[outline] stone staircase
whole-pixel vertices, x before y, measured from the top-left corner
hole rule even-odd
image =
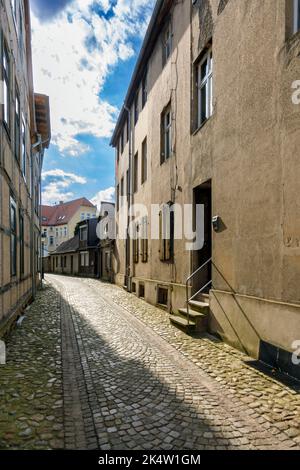
[[[188,334],[197,333],[201,333],[206,332],[208,327],[209,307],[209,295],[201,295],[198,300],[193,300],[189,301],[189,323],[187,317],[187,308],[180,308],[177,314],[171,314],[170,319],[171,323]]]

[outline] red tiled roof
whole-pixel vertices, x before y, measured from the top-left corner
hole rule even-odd
[[[76,200],[51,206],[47,206],[41,205],[42,226],[47,226],[64,225],[68,223],[78,210],[81,206],[95,208],[95,207],[87,198],[81,198]]]

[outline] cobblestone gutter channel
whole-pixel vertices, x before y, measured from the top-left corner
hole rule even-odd
[[[197,366],[186,359],[144,324],[113,302],[113,296],[120,290],[114,286],[105,286],[95,281],[50,276],[51,281],[62,294],[71,308],[90,405],[99,445],[103,449],[156,449],[277,448],[289,448],[296,445],[285,433],[281,433],[239,400],[234,399],[206,375],[202,373]]]
[[[7,364],[0,367],[0,449],[7,449],[165,449],[285,449],[299,447],[299,396],[297,392],[273,381],[243,364],[246,357],[222,344],[216,345],[207,338],[193,339],[169,325],[167,314],[118,288],[95,280],[86,280],[51,275],[28,312],[22,326],[14,331],[7,341]]]
[[[31,306],[21,327],[16,328],[7,340],[7,365],[0,365],[0,449],[59,449],[64,447],[62,378],[61,355],[60,314],[60,300],[55,290],[48,285],[39,293],[36,301]]]
[[[221,342],[213,342],[209,337],[192,338],[172,326],[169,321],[168,313],[148,304],[134,295],[129,295],[122,289],[110,284],[101,284],[101,295],[125,309],[144,323],[204,372],[223,388],[224,393],[234,401],[238,398],[240,412],[253,417],[260,423],[270,428],[270,434],[277,437],[278,441],[289,440],[291,444],[300,449],[300,385],[286,386],[258,371],[248,365],[249,358],[242,353]],[[100,292],[99,285],[96,280],[83,280],[86,284]]]

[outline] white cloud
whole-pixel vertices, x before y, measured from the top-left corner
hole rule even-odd
[[[64,190],[65,188],[62,184],[62,182],[52,182],[45,186],[43,193],[42,191],[42,204],[45,205],[52,205],[57,203],[60,201],[66,202],[74,197],[74,193],[70,191],[71,192],[67,192]]]
[[[107,188],[107,189],[99,191],[91,200],[92,203],[97,206],[99,212],[100,208],[101,202],[114,202],[115,194],[115,189],[116,188],[112,187]]]
[[[58,148],[62,154],[77,156],[89,150],[88,146],[78,141],[77,136],[84,134],[100,137],[110,137],[114,127],[118,110],[107,101],[101,98],[101,91],[111,69],[121,60],[125,61],[135,53],[129,39],[131,35],[143,34],[148,21],[152,3],[147,0],[119,0],[113,9],[114,15],[108,19],[93,13],[90,7],[94,4],[94,0],[74,0],[62,13],[51,22],[45,23],[40,22],[36,16],[32,13],[34,74],[36,91],[45,93],[50,96],[52,134],[52,141]],[[106,13],[110,7],[108,0],[101,0],[97,2]],[[145,13],[145,7],[147,12],[147,18],[140,19],[141,10]],[[88,48],[89,39],[92,45]]]
[[[42,179],[44,180],[48,177],[59,177],[63,179],[71,184],[72,183],[84,184],[87,182],[86,178],[80,176],[73,173],[69,173],[64,171],[60,169],[55,169],[51,170],[42,172]]]
[[[42,173],[42,178],[44,181],[51,177],[51,181],[45,184],[43,188],[42,197],[42,204],[46,205],[50,205],[56,203],[60,201],[66,201],[71,199],[74,197],[74,193],[71,191],[67,191],[73,183],[83,185],[87,182],[85,178],[80,176],[73,173],[65,172],[60,169],[54,169]]]

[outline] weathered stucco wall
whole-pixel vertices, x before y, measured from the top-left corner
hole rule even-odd
[[[261,338],[289,350],[291,341],[299,324],[300,284],[300,206],[298,192],[300,176],[299,152],[300,144],[300,106],[292,103],[292,83],[300,78],[300,32],[293,36],[291,29],[291,0],[227,0],[198,0],[194,5],[188,0],[175,5],[171,13],[173,28],[173,48],[171,60],[162,69],[161,42],[157,41],[148,64],[148,100],[135,129],[133,155],[137,149],[140,155],[142,140],[148,136],[148,181],[134,196],[134,202],[161,203],[171,200],[181,203],[192,203],[193,189],[211,179],[212,184],[212,214],[221,216],[222,230],[213,233],[213,290],[211,294],[211,330],[219,333],[228,341],[256,356]],[[175,241],[175,264],[162,263],[159,259],[158,241],[149,241],[149,260],[147,264],[132,265],[134,281],[145,280],[145,299],[155,304],[157,298],[157,285],[161,282],[173,287],[170,306],[175,310],[184,303],[184,283],[193,266],[192,255],[186,252],[184,241]],[[195,129],[195,66],[205,47],[211,40],[213,53],[213,116],[199,129]],[[160,114],[170,100],[172,105],[174,154],[167,163],[160,165]],[[124,272],[123,242],[118,242],[121,271]],[[119,162],[126,172],[128,159]]]
[[[11,74],[10,89],[11,98],[10,105],[11,126],[8,132],[2,121],[2,110],[1,108],[0,141],[0,334],[7,328],[6,322],[11,320],[30,301],[33,291],[34,278],[38,284],[36,248],[30,234],[32,225],[37,241],[39,236],[39,224],[38,209],[32,211],[32,201],[35,189],[38,184],[39,168],[38,156],[33,155],[31,159],[31,135],[35,132],[31,127],[30,105],[33,99],[27,67],[27,61],[31,51],[25,50],[25,41],[20,49],[12,13],[10,1],[6,0],[0,8],[0,38],[6,42],[10,58],[10,70]],[[19,91],[21,108],[26,124],[26,177],[24,178],[21,171],[21,164],[17,160],[15,153],[14,119],[15,87],[17,83]],[[17,271],[15,276],[11,276],[10,231],[10,195],[16,201],[17,215]],[[21,273],[20,252],[20,234],[19,211],[22,211],[24,219],[24,273]],[[25,30],[25,8],[21,1],[22,10],[23,30]],[[31,175],[31,163],[33,167],[33,182]]]

